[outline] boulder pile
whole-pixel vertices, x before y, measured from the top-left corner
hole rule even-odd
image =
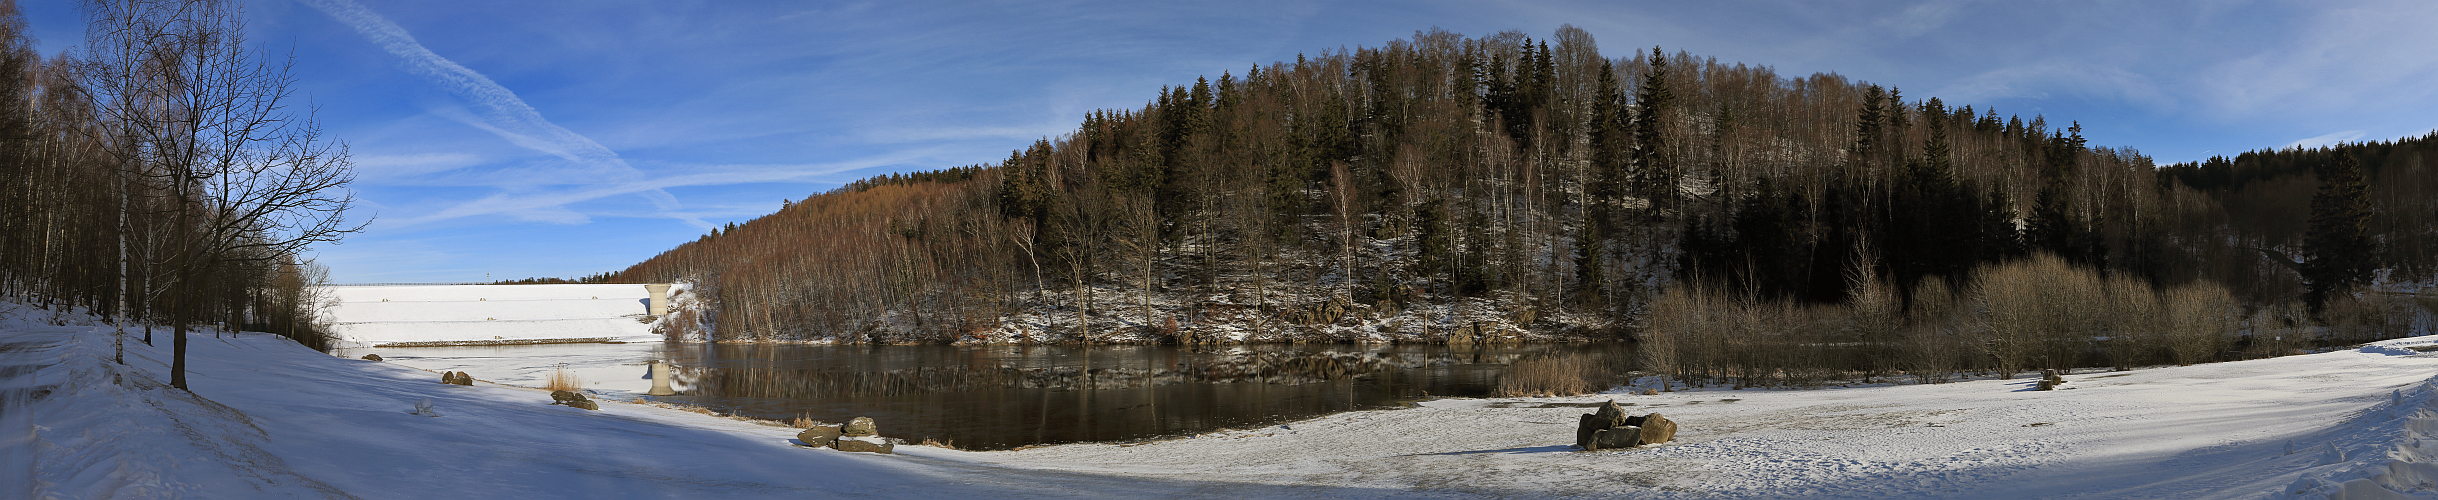
[[[591,410],[599,410],[598,404],[580,393],[563,390],[556,390],[551,393],[554,405],[560,405]]]
[[[2065,383],[2058,371],[2054,369],[2045,369],[2043,372],[2043,377],[2036,386],[2036,390],[2044,391],[2053,390],[2057,387]]]
[[[1602,406],[1594,413],[1582,415],[1577,434],[1576,447],[1584,451],[1630,448],[1646,444],[1659,444],[1671,441],[1677,429],[1677,424],[1657,413],[1638,416],[1627,416],[1623,407],[1612,400]]]
[[[462,372],[444,371],[440,382],[444,384],[471,386],[474,379],[469,374]]]
[[[878,435],[875,421],[868,417],[858,417],[843,425],[817,425],[799,433],[797,437],[805,446],[820,447],[828,447],[839,451],[893,454],[894,442]]]

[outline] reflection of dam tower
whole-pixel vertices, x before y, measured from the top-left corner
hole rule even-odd
[[[668,314],[668,290],[672,288],[670,284],[646,284],[645,286],[649,294],[648,311],[650,315],[656,317]]]
[[[660,396],[677,394],[672,388],[670,382],[672,370],[666,361],[655,360],[650,362],[647,376],[652,382],[647,395]]]

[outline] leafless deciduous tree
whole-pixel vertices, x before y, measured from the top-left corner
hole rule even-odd
[[[247,42],[242,9],[230,0],[90,0],[85,3],[89,24],[84,86],[102,116],[105,148],[127,177],[161,196],[172,217],[168,249],[155,264],[164,269],[175,339],[171,385],[187,388],[184,371],[187,329],[200,317],[192,296],[215,289],[209,280],[234,277],[210,271],[231,265],[272,269],[314,243],[331,242],[364,226],[349,226],[343,214],[354,202],[346,186],[354,178],[346,146],[325,138],[310,114],[297,110],[289,59],[274,57]]]

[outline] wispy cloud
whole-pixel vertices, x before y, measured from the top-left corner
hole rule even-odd
[[[400,225],[412,225],[475,215],[504,214],[535,222],[578,223],[589,221],[588,217],[558,208],[568,204],[617,195],[654,192],[665,193],[665,188],[765,183],[769,182],[842,181],[827,177],[840,173],[879,167],[905,164],[910,160],[934,157],[934,149],[914,149],[887,155],[845,162],[817,164],[759,165],[688,165],[683,167],[689,174],[598,184],[565,191],[544,193],[500,193],[455,205],[430,214],[403,219]],[[700,221],[699,214],[663,208],[660,215],[666,217],[682,217]]]
[[[483,163],[484,159],[475,155],[463,153],[418,153],[413,154],[354,156],[350,160],[360,177],[371,179],[399,179],[453,170]]]
[[[2336,132],[2298,140],[2288,144],[2286,148],[2314,148],[2352,142],[2359,142],[2366,134],[2365,130],[2349,130]]]
[[[460,205],[429,215],[405,219],[405,224],[514,211],[546,214],[537,220],[582,222],[581,216],[564,209],[540,210],[623,193],[642,195],[670,216],[707,229],[711,223],[675,211],[681,208],[675,197],[658,188],[629,189],[625,186],[647,185],[644,174],[627,163],[618,154],[591,139],[550,122],[515,93],[487,77],[427,49],[404,28],[351,0],[302,0],[306,4],[347,25],[406,64],[407,69],[431,79],[474,108],[477,117],[450,117],[498,136],[518,146],[555,156],[590,169],[601,185],[544,196],[526,196],[522,198],[554,201],[543,206],[526,203],[503,204],[478,202]],[[511,205],[517,208],[493,209]]]
[[[2300,26],[2291,38],[2270,49],[2227,61],[2207,70],[2197,83],[2229,118],[2251,118],[2266,114],[2355,113],[2380,109],[2406,109],[2438,99],[2438,90],[2422,82],[2438,77],[2438,59],[2429,58],[2428,46],[2438,45],[2438,31],[2428,30],[2426,20],[2438,15],[2438,4],[2408,0],[2404,2],[2374,2],[2313,12],[2310,17],[2293,21]]]

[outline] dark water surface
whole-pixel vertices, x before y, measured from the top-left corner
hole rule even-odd
[[[1138,439],[1277,424],[1341,411],[1392,408],[1429,396],[1483,396],[1493,391],[1504,365],[1533,354],[1588,351],[1623,354],[1624,345],[1568,344],[1455,349],[1418,345],[1272,345],[1208,348],[1161,346],[992,346],[855,346],[661,344],[657,356],[676,364],[684,393],[652,399],[698,405],[765,418],[807,417],[835,423],[863,415],[877,419],[882,435],[912,440],[937,439],[967,449],[1004,449],[1026,445]]]
[[[333,353],[348,359],[376,353],[397,364],[435,371],[465,371],[484,381],[539,387],[551,373],[564,369],[592,392],[623,399],[641,397],[770,419],[810,418],[835,423],[866,415],[877,420],[883,436],[912,440],[937,439],[966,449],[993,450],[1036,444],[1130,440],[1272,425],[1344,411],[1393,408],[1430,396],[1488,396],[1507,364],[1533,356],[1585,352],[1623,360],[1631,353],[1621,344],[1550,344],[1470,348],[1423,345],[1263,345],[1228,347],[1128,346],[867,346],[655,343],[340,349]],[[647,397],[649,365],[654,359],[673,364],[677,395]]]

